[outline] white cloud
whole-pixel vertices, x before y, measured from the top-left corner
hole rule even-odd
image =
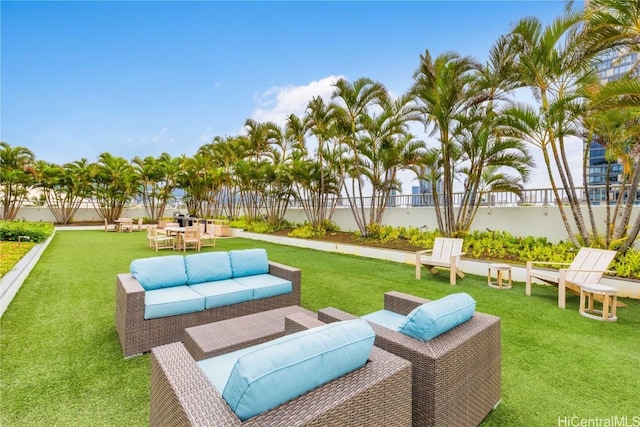
[[[250,116],[258,122],[263,122],[272,121],[281,126],[285,124],[287,116],[291,114],[302,116],[308,103],[314,96],[319,96],[328,101],[334,89],[333,84],[344,76],[334,76],[332,75],[319,80],[313,81],[306,85],[298,86],[288,86],[284,87],[278,86],[271,87],[255,98],[259,106]]]

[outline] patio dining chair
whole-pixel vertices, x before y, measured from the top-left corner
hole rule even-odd
[[[108,231],[116,232],[117,230],[117,225],[115,224],[111,224],[109,223],[107,218],[104,218],[104,228],[105,232],[110,232]]]
[[[130,233],[133,231],[133,220],[129,218],[119,218],[119,230],[120,232],[124,232],[126,231]]]
[[[200,226],[186,226],[184,233],[178,234],[178,246],[182,251],[186,251],[187,247],[189,247],[200,251],[201,247],[200,234]]]
[[[157,226],[155,225],[150,225],[147,227],[147,231],[148,247],[153,248],[156,252],[160,249],[165,249],[174,248],[174,244],[175,240],[174,237],[163,234],[158,233]]]
[[[199,223],[198,226],[200,230],[200,246],[203,247],[208,246],[215,247],[216,243],[216,236],[213,229],[209,232],[207,231],[205,223]]]

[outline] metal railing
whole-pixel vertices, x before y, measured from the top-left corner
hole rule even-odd
[[[480,206],[551,206],[558,205],[557,200],[551,188],[522,190],[521,196],[510,192],[496,191],[485,193],[481,200]],[[428,193],[426,194],[396,195],[390,196],[386,207],[425,207],[434,206],[434,196]],[[599,205],[605,202],[606,187],[600,187],[588,188],[592,205]],[[615,203],[620,191],[620,186],[609,187],[610,203]],[[460,206],[465,195],[463,192],[455,192],[453,196],[453,206]],[[345,197],[338,197],[336,207],[349,207],[349,200]],[[567,192],[563,189],[559,189],[558,192],[563,204],[568,204]],[[586,192],[580,188],[577,193],[582,205],[586,205]],[[363,197],[363,207],[371,207],[371,197]],[[292,200],[288,206],[293,208],[301,207],[300,202]],[[640,191],[635,197],[634,204],[640,204]],[[440,203],[444,202],[442,196],[435,196],[440,198]]]

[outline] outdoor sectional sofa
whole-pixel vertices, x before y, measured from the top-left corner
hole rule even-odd
[[[265,249],[249,249],[224,252],[208,252],[183,256],[177,255],[139,259],[131,262],[130,273],[117,274],[116,286],[115,325],[125,357],[149,352],[153,347],[182,340],[185,328],[287,306],[300,305],[301,291],[301,270],[269,261]]]

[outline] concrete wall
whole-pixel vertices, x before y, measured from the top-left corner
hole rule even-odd
[[[563,224],[558,208],[554,206],[545,207],[541,206],[519,206],[517,207],[481,207],[478,212],[472,224],[472,230],[497,230],[506,231],[516,236],[525,236],[546,237],[550,242],[557,243],[568,239],[568,235]],[[434,207],[398,207],[385,209],[384,225],[422,227],[426,226],[430,230],[437,229],[437,222]],[[338,208],[333,217],[333,221],[339,226],[342,231],[354,231],[358,230],[350,208]],[[303,223],[306,219],[302,210],[293,208],[287,211],[286,220],[296,223]],[[601,230],[606,218],[606,207],[597,206],[593,208],[596,221]],[[633,208],[632,219],[640,215],[640,205]],[[584,217],[588,227],[590,227],[587,210],[584,208]],[[566,214],[570,219],[570,223],[574,226],[571,214],[567,209]],[[640,243],[636,239],[636,246]]]
[[[497,230],[506,231],[516,236],[526,236],[545,237],[550,241],[554,243],[568,239],[568,235],[562,222],[557,206],[519,206],[517,207],[480,207],[472,226],[472,230]],[[384,219],[384,225],[400,226],[425,227],[430,230],[437,229],[437,222],[433,207],[395,207],[386,209]],[[54,222],[55,220],[48,207],[25,207],[20,209],[17,219],[36,221]],[[344,231],[354,231],[358,230],[351,211],[348,207],[340,207],[335,212],[332,220]],[[94,208],[81,208],[74,217],[74,221],[102,221]],[[302,224],[306,219],[303,210],[298,208],[289,208],[284,218],[293,223]],[[606,212],[605,207],[597,206],[593,208],[596,221],[601,230],[605,222]],[[123,216],[134,218],[146,215],[144,208],[130,208],[123,211]],[[632,220],[640,214],[640,206],[636,206],[633,211]],[[174,210],[166,211],[166,215],[172,215]],[[588,216],[585,208],[584,213],[587,222]],[[567,211],[568,218],[572,218],[571,213]],[[636,248],[640,242],[636,241]]]

